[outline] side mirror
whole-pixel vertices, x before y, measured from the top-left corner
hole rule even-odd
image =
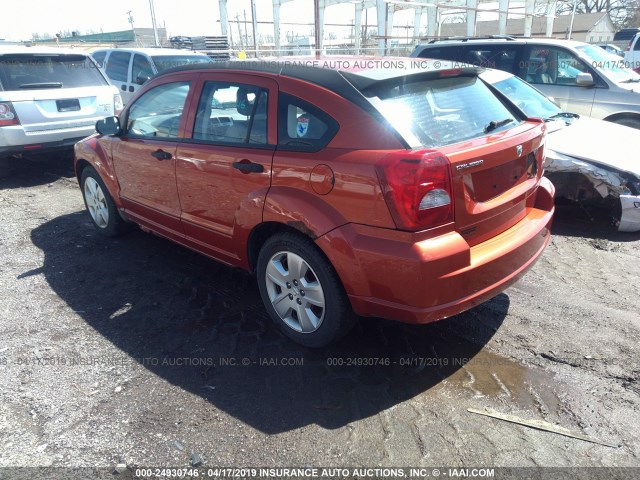
[[[142,74],[141,74],[139,75],[138,75],[135,81],[136,84],[141,85],[142,85],[150,79],[150,76]]]
[[[100,134],[107,136],[116,135],[120,133],[121,129],[119,118],[115,116],[110,116],[96,122],[95,130]]]
[[[589,73],[579,73],[576,78],[576,85],[582,87],[590,87],[594,85],[594,81],[592,75]]]

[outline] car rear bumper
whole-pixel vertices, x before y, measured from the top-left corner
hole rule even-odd
[[[4,155],[23,154],[35,151],[42,151],[70,147],[80,140],[95,133],[95,123],[92,119],[91,125],[85,125],[81,127],[71,128],[65,128],[46,130],[40,130],[32,132],[26,132],[22,126],[0,127],[0,154]]]
[[[427,323],[454,315],[469,309],[493,297],[518,280],[537,260],[550,240],[550,230],[554,213],[553,200],[554,188],[548,180],[543,179],[536,193],[537,198],[532,208],[528,208],[525,218],[512,227],[488,240],[472,247],[456,232],[449,232],[442,235],[416,241],[412,234],[398,233],[378,228],[347,225],[333,231],[324,238],[318,239],[318,243],[329,257],[342,279],[355,312],[362,316],[377,316],[410,323]],[[326,248],[338,248],[338,252]]]

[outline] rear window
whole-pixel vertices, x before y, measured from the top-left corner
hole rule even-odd
[[[404,138],[407,143],[414,148],[432,148],[464,141],[510,128],[521,122],[490,90],[484,83],[475,76],[457,76],[415,81],[409,81],[405,78],[392,82],[381,82],[363,92],[382,115]]]
[[[151,57],[155,65],[158,72],[162,72],[169,69],[187,64],[202,63],[209,63],[213,61],[210,58],[205,56],[191,55],[172,55],[168,56],[153,56]]]
[[[12,54],[0,56],[0,86],[5,90],[21,90],[51,88],[67,88],[108,85],[91,59],[84,55],[64,55]]]

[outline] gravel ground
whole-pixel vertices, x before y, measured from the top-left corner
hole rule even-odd
[[[12,179],[0,180],[0,332],[0,466],[113,467],[120,462],[132,466],[189,466],[195,453],[209,466],[640,466],[640,300],[640,234],[618,234],[602,223],[585,221],[583,212],[570,208],[559,209],[550,246],[531,272],[507,292],[468,312],[428,326],[408,326],[376,319],[363,319],[355,330],[336,346],[316,351],[297,346],[277,332],[264,313],[253,277],[224,266],[140,230],[114,240],[102,237],[93,230],[69,162],[58,159],[40,163],[26,162]],[[492,410],[530,420],[542,420],[614,445],[605,446],[469,413],[468,408]]]

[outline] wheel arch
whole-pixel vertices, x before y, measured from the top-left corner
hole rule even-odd
[[[617,113],[609,116],[603,119],[603,120],[615,123],[617,123],[621,120],[631,120],[637,122],[640,126],[640,114],[633,112],[623,112],[621,113]]]

